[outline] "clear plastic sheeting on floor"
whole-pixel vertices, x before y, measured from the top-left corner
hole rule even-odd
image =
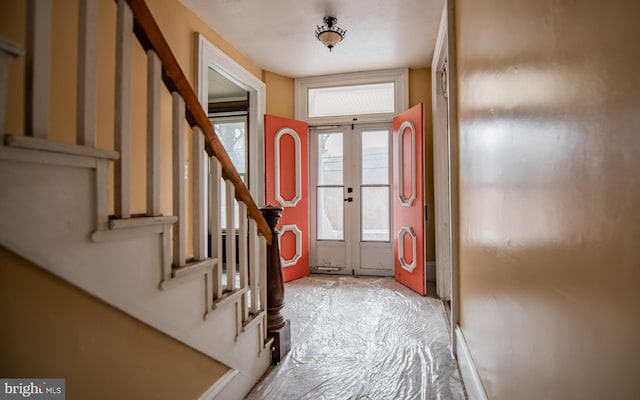
[[[342,399],[431,399],[465,399],[456,363],[451,354],[443,305],[439,299],[421,296],[388,278],[321,277],[313,276],[286,284],[284,315],[291,320],[292,349],[282,362],[253,389],[247,399],[301,400]]]

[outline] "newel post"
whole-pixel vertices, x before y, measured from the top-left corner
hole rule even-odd
[[[284,320],[281,311],[284,305],[284,286],[279,248],[278,232],[276,226],[281,216],[282,208],[269,205],[260,209],[272,233],[272,243],[267,246],[267,326],[268,336],[274,339],[272,347],[272,363],[279,363],[290,349],[290,325],[289,320]]]

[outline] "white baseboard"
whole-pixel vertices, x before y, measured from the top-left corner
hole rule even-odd
[[[199,400],[211,400],[215,399],[217,395],[221,393],[225,388],[234,378],[239,372],[237,369],[230,369],[204,393],[200,396]]]
[[[462,332],[459,326],[456,326],[456,339],[457,357],[462,377],[467,393],[469,400],[488,400],[488,397],[482,383],[470,353]]]
[[[436,282],[436,265],[435,261],[427,261],[426,264],[426,280],[430,282]]]

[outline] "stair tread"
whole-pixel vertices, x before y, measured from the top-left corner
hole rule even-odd
[[[224,292],[222,296],[218,299],[214,299],[213,306],[214,309],[225,304],[233,302],[239,298],[243,294],[247,291],[246,287],[241,289],[237,289],[233,291]]]
[[[110,218],[109,223],[109,229],[125,229],[132,228],[155,225],[168,224],[174,224],[177,220],[177,216],[133,216],[130,218]]]
[[[195,276],[203,275],[212,271],[213,267],[218,260],[214,258],[209,258],[204,260],[194,260],[182,266],[176,267],[172,267],[171,274],[168,278],[162,281],[160,285],[160,289],[166,289],[175,285],[188,278]]]
[[[92,147],[74,144],[63,143],[35,137],[15,135],[11,134],[4,134],[4,142],[6,146],[10,147],[36,151],[42,151],[65,154],[69,155],[112,160],[117,160],[120,156],[118,152],[109,150],[105,150]]]

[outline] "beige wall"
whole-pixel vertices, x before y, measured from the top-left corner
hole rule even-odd
[[[93,399],[98,400],[127,399],[196,399],[227,371],[227,367],[113,308],[0,247],[0,313],[3,327],[0,331],[0,377],[37,377],[66,378],[67,400]]]
[[[640,133],[640,53],[638,49],[640,3],[629,1],[561,1],[457,0],[460,143],[460,273],[461,325],[483,382],[492,399],[639,399],[638,368],[640,325],[640,185]]]
[[[75,80],[77,17],[78,0],[53,0],[52,55],[52,76],[56,77],[52,82],[52,106],[51,129],[53,137],[57,140],[72,142],[75,119]],[[198,17],[186,8],[177,0],[145,0],[187,78],[194,85],[196,77],[194,32],[200,32],[211,42],[258,78],[262,78],[262,70],[254,63],[225,40]],[[99,126],[101,141],[105,148],[112,148],[112,142],[107,135],[111,130],[113,116],[113,86],[115,43],[115,2],[111,0],[99,0],[99,41],[98,45],[99,107],[101,116]],[[26,25],[26,1],[2,1],[0,5],[0,35],[24,46]],[[8,113],[7,131],[23,134],[23,92],[24,68],[23,57],[12,63],[10,78],[10,91],[11,107]],[[134,46],[134,76],[132,80],[134,93],[146,87],[145,71],[146,63],[144,54],[137,42]],[[138,95],[134,94],[134,108],[138,102],[141,110],[144,104],[144,91]]]
[[[294,118],[295,103],[294,88],[294,79],[271,72],[267,71],[263,71],[263,80],[266,86],[266,113],[272,115],[292,119]]]

